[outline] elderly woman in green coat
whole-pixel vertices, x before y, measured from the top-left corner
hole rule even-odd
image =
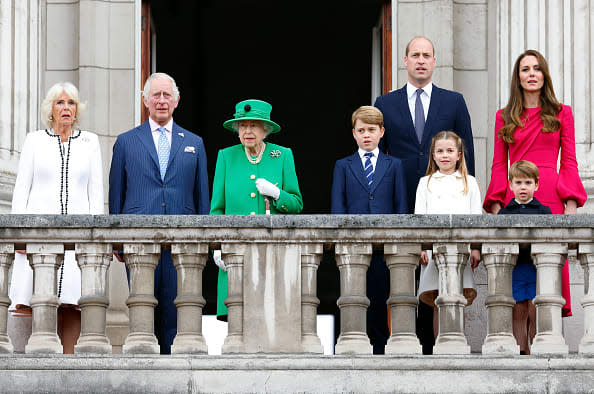
[[[223,127],[238,134],[241,143],[219,151],[215,171],[210,214],[244,215],[271,214],[295,214],[301,212],[303,204],[296,173],[292,151],[288,148],[263,141],[268,134],[280,131],[280,126],[270,119],[271,105],[264,101],[251,99],[240,102],[236,105],[234,118],[224,122]],[[219,267],[217,301],[217,317],[226,321],[227,309],[224,302],[227,297],[227,276],[226,269],[219,250],[214,252],[214,260]]]

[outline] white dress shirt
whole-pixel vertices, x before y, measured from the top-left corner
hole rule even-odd
[[[151,130],[155,146],[157,152],[159,151],[158,142],[160,134],[159,128],[162,125],[160,125],[149,117],[149,123]],[[172,136],[172,127],[173,121],[171,118],[168,123],[163,126],[165,129],[165,134],[168,140],[170,146],[171,146]]]
[[[452,174],[443,174],[438,171],[432,175],[430,181],[428,176],[421,178],[417,188],[415,204],[415,214],[482,214],[482,202],[478,185],[475,178],[470,175],[467,176],[468,186],[467,194],[463,194],[464,186],[464,181],[462,176],[458,170]]]
[[[415,121],[415,107],[417,94],[416,92],[418,88],[414,86],[409,82],[407,82],[407,95],[410,113],[414,125]],[[422,88],[423,92],[421,95],[421,101],[423,106],[425,121],[427,120],[432,91],[432,81],[426,85],[426,86]]]
[[[373,170],[375,171],[375,167],[377,162],[377,160],[379,153],[379,148],[376,147],[375,149],[370,152],[374,155],[370,158],[372,165]],[[361,159],[363,168],[365,169],[365,163],[367,159],[364,155],[368,152],[361,148],[358,148],[358,153]]]

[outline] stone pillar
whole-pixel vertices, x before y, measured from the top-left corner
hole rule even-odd
[[[184,354],[207,353],[208,349],[202,333],[202,310],[206,302],[202,295],[202,274],[208,255],[208,245],[204,243],[182,243],[172,245],[171,251],[174,265],[177,271],[177,296],[174,302],[177,308],[178,331],[171,347],[171,354]]]
[[[489,243],[482,245],[482,259],[486,268],[488,277],[488,295],[485,303],[488,315],[488,333],[482,348],[482,354],[519,354],[519,347],[513,334],[513,324],[512,309],[515,304],[512,291],[512,273],[518,257],[519,247],[517,243]]]
[[[130,295],[127,301],[130,319],[130,330],[123,346],[123,353],[156,354],[160,353],[160,348],[154,332],[154,307],[158,304],[154,294],[154,271],[160,258],[161,245],[153,244],[124,244],[124,252],[126,264],[129,270],[130,278]]]
[[[591,243],[579,244],[578,254],[580,262],[584,272],[584,296],[581,303],[584,310],[584,334],[579,345],[579,353],[582,354],[590,355],[594,354],[594,269],[594,244]]]
[[[317,334],[317,308],[320,302],[317,296],[317,270],[320,263],[323,248],[322,244],[305,244],[300,246],[301,262],[301,302],[302,340],[303,352],[310,353],[323,353],[323,349],[320,339]]]
[[[112,347],[106,335],[106,313],[109,301],[106,293],[107,271],[111,261],[113,250],[111,244],[97,243],[76,243],[75,250],[78,263],[81,270],[81,296],[79,303],[81,310],[81,333],[77,343],[74,348],[75,353],[112,353]]]
[[[63,349],[60,339],[57,334],[57,309],[59,302],[57,295],[57,271],[64,259],[64,246],[60,244],[42,244],[35,243],[26,245],[26,251],[29,256],[34,276],[32,297],[30,302],[32,310],[32,333],[25,348],[25,353],[62,353]]]
[[[561,273],[567,254],[567,244],[560,243],[532,244],[532,254],[537,273],[536,296],[533,302],[536,307],[536,333],[531,350],[531,354],[568,354],[568,347],[562,334],[562,307],[566,302],[562,296]]]
[[[242,244],[222,244],[221,250],[223,259],[227,267],[228,281],[228,295],[225,304],[228,309],[228,333],[222,348],[222,353],[239,353],[244,352],[245,347],[243,337],[243,275],[244,257],[246,250],[246,246]]]
[[[470,347],[467,342],[464,332],[464,306],[468,303],[463,293],[463,274],[470,252],[470,245],[466,243],[444,243],[433,245],[433,256],[439,272],[439,295],[435,302],[438,307],[439,315],[439,333],[433,350],[434,354],[470,354]]]
[[[341,315],[341,332],[335,347],[335,354],[372,354],[372,347],[367,335],[366,320],[366,313],[370,303],[366,295],[366,273],[371,262],[372,244],[355,244],[337,244],[335,250],[340,276],[340,283],[341,295],[337,302]]]
[[[390,297],[387,302],[390,307],[391,327],[391,334],[385,350],[387,354],[422,354],[422,348],[416,334],[416,310],[419,302],[415,294],[415,270],[419,263],[419,257],[421,253],[421,244],[401,244],[393,243],[384,245],[384,254],[390,273]]]
[[[0,245],[0,353],[13,353],[14,349],[10,339],[7,333],[8,308],[12,302],[8,296],[8,280],[9,278],[8,273],[14,259],[14,244],[2,243]]]

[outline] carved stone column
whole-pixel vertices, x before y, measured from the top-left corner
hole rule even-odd
[[[158,304],[154,294],[154,271],[160,258],[161,250],[160,245],[154,244],[124,244],[125,261],[130,273],[130,295],[127,302],[129,308],[130,330],[123,346],[123,353],[156,354],[160,353],[160,348],[154,332],[154,307]]]
[[[419,302],[415,294],[415,270],[419,263],[419,257],[421,253],[421,244],[403,244],[393,243],[384,245],[384,254],[387,265],[390,271],[390,297],[387,302],[390,307],[391,324],[391,334],[385,350],[387,354],[422,354],[422,348],[416,334],[416,310]]]
[[[75,250],[78,263],[81,270],[81,296],[79,303],[81,310],[81,333],[77,343],[74,348],[75,353],[112,353],[112,347],[106,335],[106,313],[109,302],[106,292],[107,273],[112,257],[113,250],[111,244],[95,243],[76,243]]]
[[[13,353],[14,349],[10,339],[7,333],[8,308],[12,302],[8,296],[8,273],[14,259],[14,244],[2,243],[0,245],[0,353]]]
[[[208,245],[204,243],[192,244],[184,243],[182,244],[173,244],[171,250],[174,265],[177,271],[177,296],[174,302],[177,308],[178,331],[171,347],[172,354],[186,354],[207,353],[208,349],[202,333],[202,311],[206,302],[202,295],[202,273],[208,257]]]
[[[482,245],[482,258],[488,274],[488,294],[485,304],[487,308],[488,320],[488,333],[482,348],[482,354],[519,354],[519,347],[513,334],[513,324],[512,309],[515,304],[512,289],[512,275],[519,251],[518,243],[490,243]]]
[[[433,350],[434,354],[470,354],[470,347],[467,342],[464,332],[464,307],[467,303],[463,290],[463,274],[470,252],[470,245],[466,243],[444,243],[433,245],[433,256],[439,272],[439,294],[435,302],[438,307],[439,317],[439,333]]]
[[[25,353],[62,353],[63,349],[60,339],[57,334],[57,310],[59,303],[57,295],[57,271],[64,259],[64,246],[60,244],[27,244],[26,249],[34,273],[33,294],[30,302],[32,310],[32,333],[25,348]]]
[[[305,244],[300,246],[301,262],[301,300],[302,340],[303,352],[312,353],[323,353],[323,349],[320,339],[317,334],[317,308],[320,302],[317,296],[317,271],[323,251],[323,244]]]
[[[562,308],[566,300],[562,297],[561,272],[567,256],[567,244],[557,243],[533,244],[531,251],[537,272],[536,296],[533,302],[536,307],[536,333],[531,350],[531,354],[568,354],[568,346],[563,336],[562,329]]]
[[[367,334],[366,321],[366,313],[370,303],[366,295],[366,273],[371,261],[372,244],[337,244],[335,248],[337,263],[340,273],[340,283],[341,295],[337,302],[340,309],[341,332],[334,350],[336,354],[372,354],[372,347]]]
[[[584,310],[584,334],[579,345],[579,354],[591,355],[594,354],[594,243],[579,244],[578,254],[581,265],[584,271],[584,296],[582,299],[581,304]]]
[[[244,352],[245,348],[243,337],[243,275],[244,257],[246,250],[246,246],[242,244],[222,244],[221,250],[223,259],[227,267],[228,283],[228,295],[225,304],[228,309],[228,333],[222,348],[222,353],[239,353]]]

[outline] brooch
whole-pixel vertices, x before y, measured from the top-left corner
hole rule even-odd
[[[281,156],[281,152],[278,150],[274,150],[270,152],[270,156],[274,158],[275,157],[279,157]]]

